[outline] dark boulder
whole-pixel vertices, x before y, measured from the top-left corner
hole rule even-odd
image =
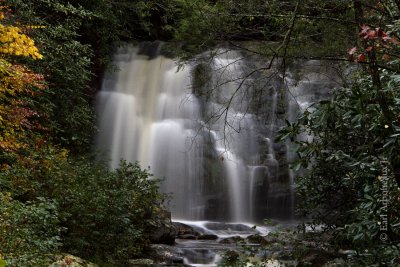
[[[174,232],[175,230],[175,235],[177,239],[197,239],[197,237],[201,235],[201,230],[199,229],[195,229],[195,228],[190,226],[183,223],[177,222],[173,222]]]
[[[171,213],[168,211],[164,210],[158,213],[158,220],[154,224],[150,225],[148,230],[150,242],[154,244],[164,244],[171,245],[175,244],[175,239],[176,233],[175,228],[171,220]]]

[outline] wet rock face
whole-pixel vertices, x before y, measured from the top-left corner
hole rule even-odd
[[[213,141],[208,130],[204,130],[200,133],[204,140],[203,157],[202,166],[203,174],[201,186],[201,190],[203,201],[203,220],[222,221],[229,217],[229,210],[225,208],[229,205],[228,200],[228,192],[226,186],[227,181],[226,172],[222,163],[223,163],[219,154],[213,149]]]
[[[174,226],[176,235],[175,237],[178,239],[191,240],[217,240],[218,236],[214,234],[206,233],[205,233],[203,229],[199,228],[198,228],[184,224],[185,223],[173,222]]]

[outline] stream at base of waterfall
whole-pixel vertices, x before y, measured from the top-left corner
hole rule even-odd
[[[296,266],[297,261],[282,255],[291,255],[294,249],[294,244],[290,245],[290,238],[295,238],[290,233],[288,238],[284,235],[291,232],[296,228],[294,222],[272,223],[268,226],[263,226],[245,223],[226,223],[207,221],[174,221],[174,226],[177,231],[177,234],[174,246],[160,245],[153,245],[152,249],[157,251],[155,261],[159,262],[157,266],[196,266],[211,267],[226,264],[221,266],[228,266],[236,260],[250,263],[246,266],[287,267]]]
[[[201,235],[214,236],[218,237],[217,239],[205,240],[194,240],[176,239],[176,247],[181,251],[184,258],[184,263],[191,266],[216,266],[222,260],[223,252],[240,250],[240,242],[243,242],[247,237],[255,235],[265,235],[271,230],[266,227],[255,227],[250,224],[222,223],[203,221],[177,221],[177,223],[182,223],[193,228],[193,230],[201,234]],[[256,246],[259,244],[252,244],[250,241],[249,246]]]

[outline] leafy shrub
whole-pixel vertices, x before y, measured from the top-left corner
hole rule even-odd
[[[149,174],[146,170],[142,170],[138,164],[129,164],[122,162],[120,168],[115,171],[109,171],[105,165],[99,165],[94,168],[88,164],[82,163],[76,168],[78,181],[64,177],[63,183],[70,183],[70,188],[61,185],[54,189],[54,195],[60,202],[60,208],[64,214],[68,231],[64,238],[65,246],[69,252],[85,257],[90,257],[94,255],[102,260],[119,261],[140,255],[143,249],[148,243],[146,228],[151,220],[156,220],[155,216],[160,209],[162,198],[158,192],[157,181],[149,179]]]
[[[379,96],[373,86],[370,78],[360,75],[350,88],[341,88],[336,91],[331,101],[326,101],[316,104],[313,112],[306,111],[296,122],[281,130],[280,139],[290,138],[295,139],[298,133],[304,132],[313,138],[295,141],[299,160],[294,164],[296,168],[306,168],[306,174],[297,178],[298,210],[301,216],[311,219],[313,224],[320,224],[333,229],[338,246],[357,250],[365,261],[393,265],[399,250],[400,232],[399,226],[400,202],[400,190],[396,182],[391,165],[399,157],[398,153],[400,146],[397,122],[393,122],[394,129],[390,130],[378,102]],[[381,77],[385,95],[388,99],[389,109],[393,114],[400,114],[400,93],[398,89],[400,78],[394,73],[383,71]]]
[[[46,266],[53,260],[51,255],[58,251],[61,244],[60,241],[61,228],[59,225],[59,221],[56,203],[45,199],[38,199],[34,202],[23,203],[12,199],[9,194],[4,193],[0,193],[0,245],[0,259],[3,258],[8,266]]]
[[[119,262],[140,255],[148,243],[148,226],[157,222],[157,213],[161,211],[164,197],[158,193],[158,181],[150,178],[148,171],[141,169],[138,163],[130,164],[122,161],[119,170],[110,170],[106,164],[101,162],[95,163],[87,158],[70,158],[66,151],[53,148],[47,148],[31,153],[28,161],[24,161],[0,173],[0,189],[12,192],[16,199],[23,201],[44,197],[55,200],[61,224],[66,230],[61,235],[64,251],[81,257],[110,262]]]

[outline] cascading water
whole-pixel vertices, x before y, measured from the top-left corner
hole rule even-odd
[[[286,100],[279,91],[282,86],[282,79],[276,78],[265,81],[261,78],[268,74],[251,72],[253,62],[244,60],[241,54],[235,51],[219,50],[216,56],[210,61],[186,65],[179,70],[175,61],[160,55],[160,44],[142,44],[136,48],[127,46],[119,49],[114,58],[114,63],[118,70],[105,75],[102,88],[97,97],[97,108],[99,131],[97,146],[111,159],[111,168],[116,168],[120,160],[139,161],[143,168],[149,166],[156,178],[165,178],[161,186],[161,191],[174,194],[170,205],[173,218],[189,220],[214,220],[240,222],[253,222],[268,218],[291,219],[293,212],[293,193],[286,160],[287,154],[286,147],[273,142],[278,127],[284,123]],[[262,97],[256,98],[258,89],[263,91]]]
[[[143,167],[151,166],[152,173],[158,178],[167,177],[162,185],[162,190],[167,193],[174,192],[174,197],[171,203],[171,207],[174,211],[174,216],[197,218],[192,209],[194,198],[199,194],[196,190],[201,182],[197,179],[201,176],[201,149],[201,138],[196,138],[196,124],[199,118],[199,106],[195,97],[187,90],[190,86],[190,70],[188,66],[184,69],[178,72],[174,61],[158,55],[159,46],[155,46],[153,52],[158,56],[151,58],[146,54],[142,54],[141,48],[124,47],[119,50],[113,61],[119,71],[108,74],[104,80],[102,88],[97,97],[100,132],[97,141],[98,147],[107,152],[111,160],[111,167],[117,167],[121,158],[131,162],[139,161]]]
[[[252,115],[247,113],[249,108],[249,89],[243,78],[244,74],[240,55],[232,51],[222,51],[219,56],[214,59],[211,65],[211,88],[208,88],[212,93],[206,104],[206,117],[212,119],[209,123],[209,127],[214,134],[214,148],[218,153],[226,172],[229,204],[231,213],[230,218],[234,221],[242,221],[251,220],[249,212],[253,203],[250,203],[248,198],[249,176],[248,161],[259,161],[259,147],[253,120]]]

